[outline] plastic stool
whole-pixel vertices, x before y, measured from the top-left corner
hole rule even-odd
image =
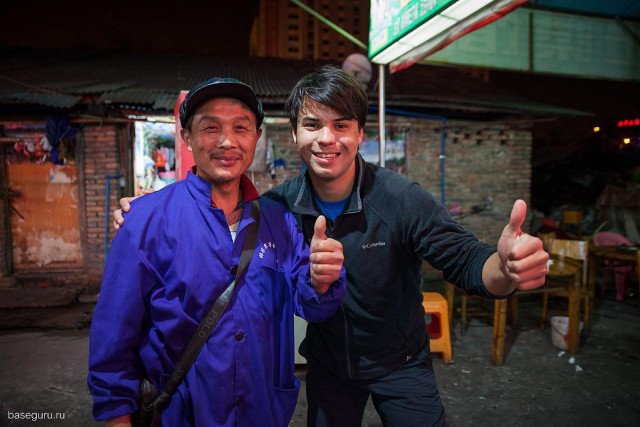
[[[443,363],[447,364],[452,362],[452,350],[450,338],[450,325],[448,305],[446,300],[440,293],[434,292],[422,292],[423,300],[422,304],[426,315],[431,316],[431,321],[427,323],[426,327],[430,340],[430,348],[431,352],[437,352],[442,353]]]

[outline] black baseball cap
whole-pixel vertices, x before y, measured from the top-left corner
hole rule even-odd
[[[237,99],[245,103],[255,113],[258,129],[261,125],[264,118],[264,114],[262,105],[252,88],[246,84],[234,78],[225,78],[215,77],[196,85],[190,90],[181,104],[179,110],[181,127],[185,128],[189,118],[192,116],[199,105],[208,100],[215,97],[227,97]]]

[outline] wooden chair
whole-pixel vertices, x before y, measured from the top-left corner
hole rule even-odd
[[[509,298],[507,313],[507,317],[509,324],[512,328],[515,328],[517,323],[518,317],[519,301],[518,297],[525,295],[540,294],[548,291],[547,285],[540,288],[528,291],[519,291]],[[555,230],[550,232],[540,233],[536,235],[543,241],[543,247],[548,253],[550,250],[551,244],[557,237]]]
[[[543,293],[543,303],[541,319],[541,329],[545,329],[548,313],[548,297],[558,297],[569,298],[570,294],[570,288],[573,286],[579,286],[579,299],[584,302],[583,314],[584,327],[587,331],[594,294],[594,289],[589,289],[588,280],[587,281],[589,245],[588,241],[559,239],[554,239],[550,242],[548,250],[555,262],[560,263],[580,263],[580,267],[573,278],[561,277],[556,277],[550,273],[547,277]]]
[[[479,296],[466,294],[464,291],[459,290],[461,301],[461,305],[460,309],[461,317],[460,325],[461,335],[465,335],[467,328],[468,320],[466,319],[470,316],[479,317],[488,317],[493,316],[493,302]],[[469,307],[468,302],[470,299],[476,301],[473,307]]]
[[[468,322],[467,318],[470,316],[477,317],[495,317],[494,306],[494,302],[475,295],[469,295],[457,288],[452,284],[447,284],[451,286],[452,292],[460,294],[461,307],[457,310],[461,314],[460,325],[461,335],[465,335]],[[517,320],[518,301],[515,295],[510,298],[508,317],[510,325],[514,328]],[[543,241],[543,246],[547,251],[547,243],[556,238],[556,232],[552,231],[545,233],[538,233],[538,237]],[[468,304],[469,300],[473,300],[477,302],[471,308]],[[453,303],[453,296],[451,300]]]
[[[465,335],[466,329],[467,317],[470,311],[468,310],[467,301],[468,298],[475,298],[480,299],[480,297],[472,296],[468,295],[459,289],[452,283],[445,281],[445,285],[444,296],[448,305],[448,318],[451,325],[454,315],[454,311],[461,313],[461,335]],[[455,301],[455,295],[460,293],[461,303],[461,308],[454,309]],[[471,314],[475,314],[475,310],[474,312]]]
[[[541,327],[544,329],[548,312],[548,296],[560,296],[569,299],[568,313],[570,320],[570,328],[568,338],[568,353],[575,353],[579,350],[580,332],[578,314],[580,310],[580,303],[584,300],[584,323],[586,328],[588,323],[593,299],[593,290],[588,288],[587,271],[588,249],[589,243],[585,241],[558,239],[548,239],[546,245],[546,249],[550,254],[555,264],[551,266],[546,278],[546,284],[539,288],[526,291],[519,291],[509,298],[507,304],[502,300],[496,302],[496,309],[494,313],[494,343],[492,359],[497,366],[502,363],[504,356],[504,326],[508,317],[513,328],[516,324],[518,311],[518,298],[524,295],[537,294],[543,294],[543,309]],[[566,266],[560,268],[560,254]],[[577,286],[578,296],[574,294]],[[571,319],[575,319],[573,328]]]
[[[563,231],[569,235],[574,236],[578,239],[582,239],[582,231],[583,215],[582,211],[576,210],[564,210],[561,215],[560,227]]]
[[[551,241],[557,238],[556,232],[554,231],[550,231],[552,232],[541,232],[537,234],[537,238],[538,237],[542,240],[543,244],[543,248],[548,251]]]

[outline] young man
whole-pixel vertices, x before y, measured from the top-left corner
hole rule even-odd
[[[526,205],[521,201],[515,202],[509,223],[504,229],[497,249],[480,242],[456,223],[441,204],[426,190],[398,174],[365,162],[358,153],[368,112],[367,95],[358,79],[334,67],[323,67],[298,81],[286,104],[298,150],[307,168],[306,173],[282,184],[265,195],[282,202],[293,212],[307,239],[311,238],[316,217],[327,216],[327,233],[343,244],[348,284],[344,302],[336,313],[324,321],[310,323],[299,352],[308,360],[306,380],[309,426],[360,426],[367,401],[370,396],[384,424],[391,426],[441,426],[446,421],[432,365],[425,326],[420,285],[423,259],[443,272],[444,278],[470,293],[489,298],[506,297],[518,289],[532,289],[544,283],[548,257],[540,240],[520,231],[526,215]],[[122,199],[121,206],[128,211],[128,200]],[[123,220],[116,212],[116,224],[121,225]]]
[[[284,183],[266,195],[287,204],[307,236],[312,236],[313,222],[320,214],[328,217],[328,234],[343,243],[348,284],[344,304],[326,321],[310,323],[300,351],[308,360],[307,372],[308,426],[360,426],[366,403],[370,395],[384,425],[401,426],[445,425],[445,416],[432,367],[425,327],[420,286],[422,260],[443,271],[444,279],[456,284],[467,292],[489,298],[508,295],[517,289],[530,289],[544,284],[548,255],[543,251],[541,240],[520,232],[527,210],[522,200],[515,203],[509,224],[504,229],[497,251],[461,228],[429,192],[400,175],[367,163],[358,154],[368,110],[367,96],[358,80],[336,68],[325,67],[299,80],[286,104],[298,150],[308,169],[306,174]]]
[[[135,202],[136,209],[127,217],[127,225],[113,240],[91,329],[88,384],[94,398],[94,417],[111,425],[131,425],[131,413],[136,412],[139,382],[146,377],[161,390],[203,318],[215,301],[235,278],[248,226],[254,221],[250,209],[259,194],[244,173],[252,163],[263,117],[262,106],[250,87],[234,79],[214,78],[195,86],[187,95],[180,109],[181,135],[194,157],[197,169],[183,180]],[[296,404],[299,384],[294,374],[293,321],[294,312],[311,322],[324,320],[337,309],[345,292],[342,248],[340,243],[325,236],[325,219],[319,217],[308,249],[292,215],[282,205],[268,199],[259,199],[260,219],[255,253],[211,335],[161,416],[162,424],[169,426],[205,425],[228,426],[248,425],[287,426]]]

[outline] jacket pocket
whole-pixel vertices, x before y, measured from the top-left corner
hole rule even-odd
[[[274,388],[274,400],[272,404],[272,408],[274,423],[275,426],[287,426],[293,415],[298,398],[299,390],[299,382],[296,380],[294,388]]]
[[[262,314],[264,318],[278,320],[288,320],[283,316],[293,316],[292,306],[293,296],[284,271],[266,266],[261,267],[259,283],[260,283],[260,296],[262,307]]]

